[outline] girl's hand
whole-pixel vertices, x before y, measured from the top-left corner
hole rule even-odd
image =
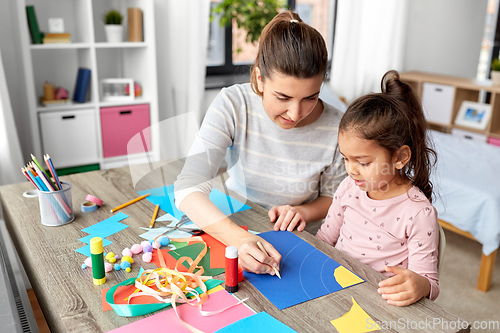
[[[382,298],[386,299],[388,304],[399,306],[404,306],[412,304],[424,297],[428,296],[430,292],[430,283],[426,278],[410,270],[401,268],[396,266],[385,266],[385,270],[395,274],[394,276],[380,282],[378,291],[382,296]]]
[[[268,213],[271,222],[275,222],[274,230],[277,231],[279,230],[286,231],[284,230],[293,231],[296,227],[298,231],[303,231],[306,225],[306,222],[301,214],[297,208],[289,205],[282,206],[275,206],[270,209]]]
[[[271,267],[279,267],[279,263],[281,259],[281,256],[277,250],[269,243],[260,237],[254,235],[243,240],[243,244],[238,248],[239,263],[245,271],[261,274],[266,274],[275,275],[275,270]],[[263,252],[260,249],[257,244],[259,240],[270,256],[268,256]]]

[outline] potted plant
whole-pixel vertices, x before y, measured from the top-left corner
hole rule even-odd
[[[220,20],[220,26],[222,27],[231,25],[234,19],[239,29],[240,28],[247,32],[246,41],[253,43],[257,42],[265,26],[278,14],[278,10],[285,7],[285,0],[263,0],[259,1],[251,0],[222,0],[217,6],[212,9],[213,13],[221,15]],[[242,51],[238,47],[237,52]],[[211,16],[211,20],[213,20],[214,16]]]
[[[500,59],[498,58],[494,58],[491,64],[491,78],[493,85],[500,85]]]
[[[123,41],[123,26],[121,25],[123,17],[119,11],[112,9],[103,16],[103,20],[105,25],[105,29],[107,41],[112,43],[121,42]]]

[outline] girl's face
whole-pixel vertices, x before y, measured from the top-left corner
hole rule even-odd
[[[262,81],[259,68],[256,67],[258,88],[263,95],[263,107],[270,119],[284,129],[289,129],[304,126],[312,123],[319,118],[323,109],[322,103],[318,103],[320,89],[323,81],[323,75],[319,75],[311,78],[301,79],[276,73]]]
[[[387,150],[378,145],[375,140],[366,140],[361,138],[353,131],[347,131],[339,132],[338,142],[341,154],[344,158],[346,170],[355,183],[362,191],[366,191],[369,197],[376,200],[382,200],[391,198],[397,196],[406,192],[409,181],[400,175],[400,171],[407,162],[406,160],[409,150],[408,146],[403,146],[400,151],[390,156]]]

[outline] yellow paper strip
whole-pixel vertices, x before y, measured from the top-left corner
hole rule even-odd
[[[376,331],[381,329],[379,325],[360,307],[356,301],[352,297],[353,304],[349,312],[348,312],[341,317],[331,321],[332,325],[337,329],[339,333],[360,333]]]
[[[346,268],[342,266],[340,266],[336,268],[334,272],[334,276],[337,282],[344,288],[363,282],[363,279],[362,279],[350,271]]]

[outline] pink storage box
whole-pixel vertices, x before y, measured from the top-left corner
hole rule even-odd
[[[150,134],[150,123],[149,104],[142,104],[138,105],[134,105],[100,108],[103,154],[104,158],[146,152],[150,150],[151,143]]]
[[[491,144],[498,146],[500,146],[500,139],[496,138],[490,137],[488,139],[488,143]]]

